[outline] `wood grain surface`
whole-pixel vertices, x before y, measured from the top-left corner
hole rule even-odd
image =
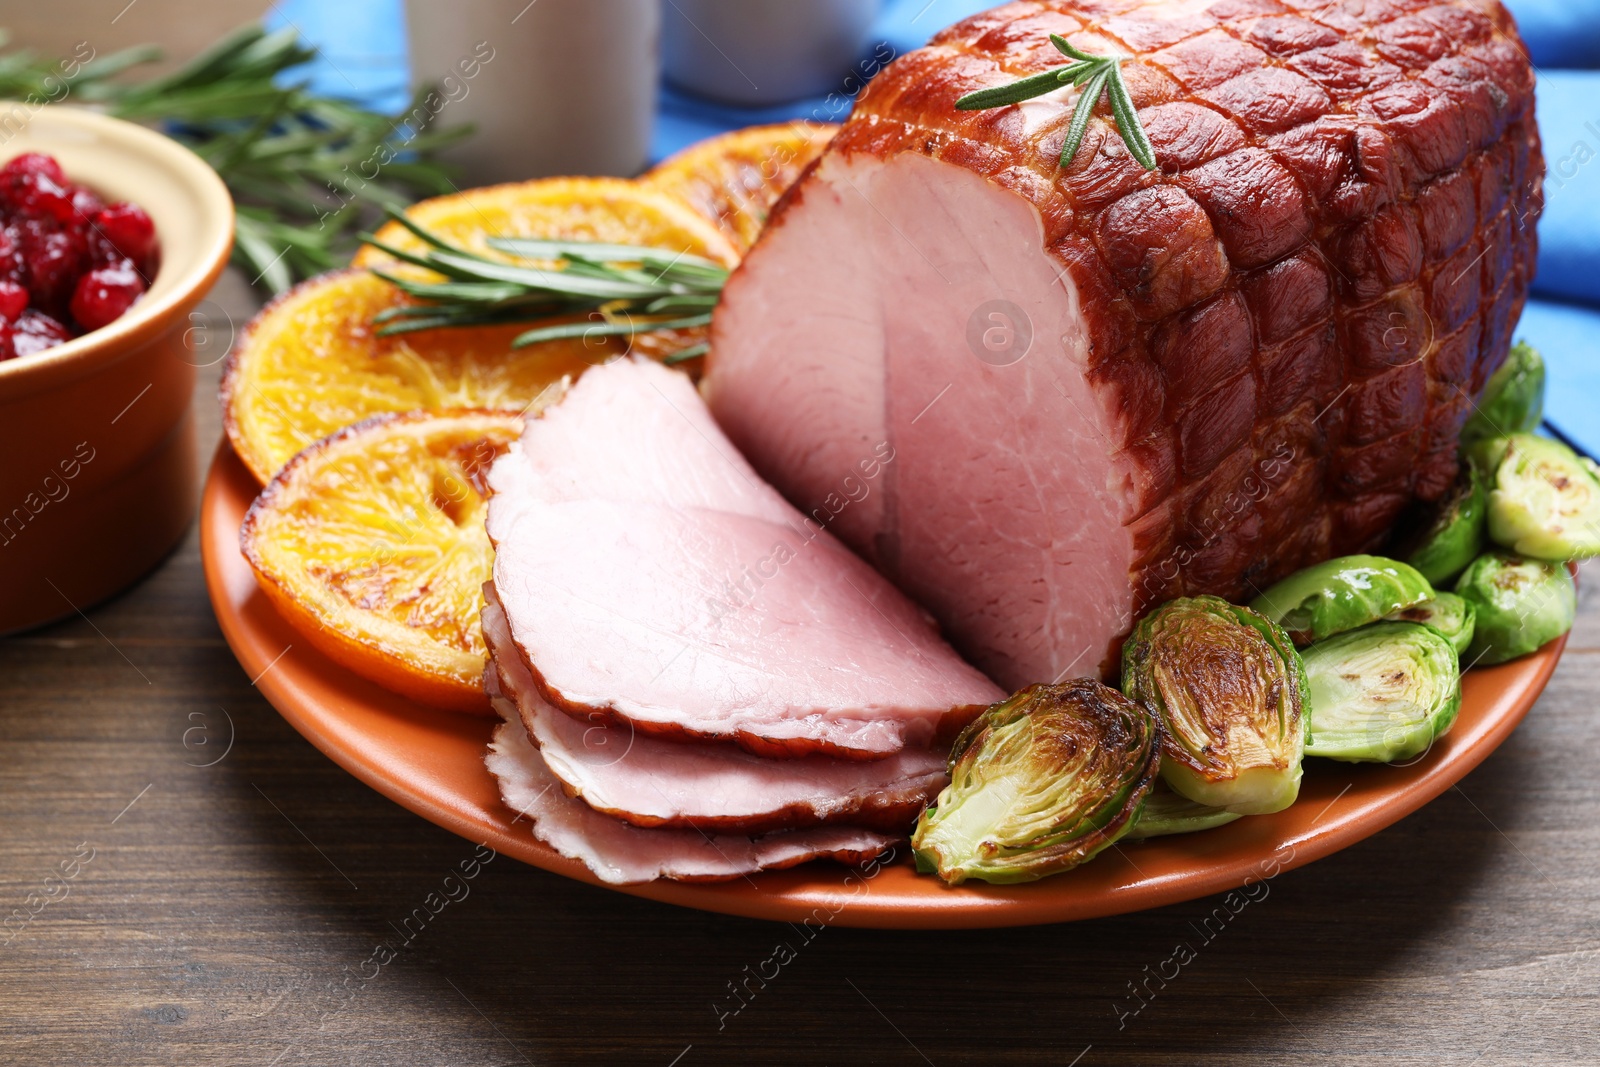
[[[1360,845],[1257,886],[1250,897],[1218,897],[1128,917],[1044,928],[965,933],[815,932],[676,909],[596,889],[482,853],[358,784],[294,733],[252,687],[225,645],[207,605],[194,535],[136,589],[69,622],[0,641],[0,915],[38,913],[0,929],[0,1064],[162,1065],[817,1064],[1261,1065],[1352,1064],[1498,1066],[1599,1063],[1600,997],[1600,613],[1591,579],[1584,587],[1577,630],[1552,684],[1523,727],[1473,774],[1424,810]],[[233,275],[216,292],[218,332],[245,321],[255,300]],[[208,451],[218,434],[213,365],[195,397]]]

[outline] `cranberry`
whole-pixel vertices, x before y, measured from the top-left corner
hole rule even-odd
[[[19,229],[14,226],[6,226],[0,233],[0,280],[15,282],[26,287],[27,272],[21,253],[21,238]]]
[[[8,324],[19,318],[28,305],[29,294],[25,286],[13,281],[0,280],[0,322]]]
[[[145,262],[156,249],[156,236],[153,221],[142,208],[128,202],[118,202],[108,206],[93,217],[93,225],[102,234],[126,257],[140,263]]]
[[[14,333],[12,325],[8,322],[0,322],[0,362],[4,362],[17,356],[14,340]]]
[[[85,187],[76,185],[71,187],[71,204],[73,212],[73,221],[81,227],[92,225],[93,218],[106,207],[104,203],[95,193]]]
[[[98,329],[118,319],[145,291],[144,281],[130,265],[119,268],[105,268],[92,270],[79,279],[71,301],[71,311],[78,324],[88,331]]]
[[[34,305],[48,311],[55,312],[62,309],[72,294],[73,286],[83,269],[87,251],[86,241],[81,233],[73,230],[62,230],[40,220],[24,220],[20,227],[22,242],[22,255],[28,274],[28,286]]]
[[[57,161],[46,153],[28,152],[15,157],[0,168],[0,184],[9,185],[13,180],[34,175],[42,175],[57,185],[64,186],[68,184],[65,174]]]
[[[14,159],[0,170],[0,195],[12,212],[25,218],[50,219],[59,222],[70,222],[73,216],[72,189],[53,159],[33,152]]]
[[[91,223],[86,233],[86,242],[88,263],[91,268],[116,266],[130,261]]]
[[[25,312],[12,328],[15,355],[20,357],[33,355],[70,340],[72,335],[59,321],[39,311],[31,308]]]

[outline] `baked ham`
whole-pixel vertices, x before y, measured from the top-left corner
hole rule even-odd
[[[1377,547],[1408,502],[1441,496],[1455,475],[1457,436],[1475,395],[1505,356],[1534,265],[1543,165],[1534,118],[1534,76],[1509,14],[1494,0],[1023,0],[959,22],[872,81],[830,149],[791,190],[727,288],[713,327],[707,394],[718,423],[765,477],[937,615],[956,645],[1005,687],[1112,669],[1119,640],[1143,610],[1171,596],[1207,592],[1238,599],[1311,561]],[[1094,54],[1133,54],[1123,72],[1160,167],[1147,173],[1128,154],[1102,102],[1070,167],[1057,163],[1076,90],[990,111],[957,111],[961,95],[1064,64],[1051,32]],[[864,461],[890,454],[862,499]]]
[[[610,725],[576,719],[552,707],[540,694],[511,640],[505,617],[491,584],[486,590],[483,630],[499,692],[513,705],[548,769],[568,795],[581,798],[589,807],[637,826],[754,833],[838,822],[903,833],[947,782],[944,755],[931,749],[905,749],[879,761],[841,760],[819,755],[783,760],[765,759],[726,743],[684,744]]]
[[[949,736],[1003,693],[943,642],[929,616],[820,527],[806,521],[753,471],[718,429],[688,378],[650,362],[625,359],[587,371],[560,402],[529,421],[523,438],[491,468],[488,530],[496,549],[493,579],[518,653],[543,700],[590,725],[610,721],[662,738],[733,742],[761,756],[796,757],[814,753],[875,760]]]
[[[642,829],[602,814],[564,792],[519,722],[517,710],[500,691],[492,668],[484,681],[492,703],[504,720],[495,730],[485,764],[498,780],[504,802],[532,824],[535,834],[561,854],[584,863],[603,882],[627,885],[661,878],[705,882],[726,880],[763,870],[786,868],[819,857],[855,864],[882,853],[903,837],[855,827],[823,826],[753,837],[724,833],[706,834],[694,829]]]

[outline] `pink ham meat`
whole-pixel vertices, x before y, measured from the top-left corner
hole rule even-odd
[[[562,855],[580,861],[607,884],[635,884],[660,878],[704,882],[728,880],[763,870],[787,868],[820,857],[856,864],[891,849],[898,838],[871,830],[849,827],[826,826],[753,837],[730,834],[704,834],[692,829],[642,829],[611,818],[566,795],[529,739],[514,705],[500,692],[492,668],[485,683],[493,704],[505,720],[496,728],[485,763],[498,781],[503,801],[530,822],[534,834]]]
[[[641,827],[675,826],[699,830],[753,833],[839,822],[903,832],[947,781],[944,756],[929,749],[904,749],[880,761],[850,761],[815,755],[793,760],[773,760],[755,756],[729,744],[686,744],[657,738],[625,727],[583,722],[553,708],[541,696],[511,641],[505,618],[491,584],[486,590],[483,629],[499,689],[514,705],[546,765],[567,791],[596,810]]]
[[[750,468],[717,427],[686,376],[645,361],[623,360],[588,371],[559,403],[530,420],[523,437],[491,470],[488,530],[497,550],[493,578],[519,652],[543,699],[579,719],[627,724],[644,733],[682,739],[732,741],[762,756],[796,757],[816,752],[857,759],[879,759],[950,735],[1002,692],[948,648],[925,613],[815,523],[808,523]]]
[[[1145,609],[1172,596],[1208,592],[1239,599],[1308,562],[1379,546],[1402,508],[1447,490],[1470,400],[1503,359],[1533,271],[1543,168],[1533,110],[1533,74],[1508,13],[1493,0],[1022,0],[957,23],[874,79],[828,151],[789,192],[729,285],[715,319],[705,389],[716,419],[760,473],[937,615],[954,644],[1007,688],[1113,668],[1120,639]],[[1057,164],[1076,90],[990,111],[957,111],[960,95],[1064,64],[1051,32],[1092,53],[1135,55],[1123,70],[1160,168],[1147,173],[1126,153],[1103,101],[1070,167]],[[861,501],[840,489],[879,448],[892,457]]]

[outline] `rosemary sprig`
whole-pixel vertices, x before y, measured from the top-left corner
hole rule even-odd
[[[428,247],[420,254],[393,246],[368,233],[361,240],[402,262],[430,270],[446,280],[428,280],[377,269],[372,272],[420,302],[379,312],[375,319],[380,337],[436,328],[525,322],[584,315],[582,320],[541,325],[520,334],[512,341],[513,349],[559,339],[633,336],[640,333],[707,326],[730,271],[711,259],[655,248],[574,241],[506,238],[489,238],[490,247],[522,260],[550,264],[537,266],[492,259],[449,243],[390,206],[386,213]],[[682,362],[705,353],[705,345],[696,345],[668,356],[666,363]]]
[[[1055,47],[1074,62],[1068,65],[1028,77],[1012,83],[966,94],[955,103],[961,110],[982,110],[1010,105],[1054,91],[1069,83],[1079,88],[1080,92],[1061,152],[1060,165],[1064,168],[1070,164],[1080,146],[1093,110],[1103,94],[1108,96],[1116,126],[1133,158],[1148,170],[1156,169],[1153,147],[1143,129],[1122,76],[1121,65],[1133,57],[1121,55],[1096,56],[1082,52],[1060,35],[1052,34],[1050,38]]]
[[[336,264],[359,245],[354,232],[380,216],[382,210],[453,190],[452,170],[436,160],[434,151],[470,133],[470,126],[431,132],[423,92],[398,118],[372,112],[348,102],[312,93],[295,77],[315,54],[291,28],[270,33],[254,23],[226,35],[175,73],[130,84],[110,76],[160,57],[160,49],[145,46],[91,59],[67,77],[63,63],[49,62],[26,50],[5,48],[6,39],[0,30],[0,97],[95,104],[117,117],[156,126],[195,151],[221,175],[238,204],[234,257],[250,278],[276,292]]]

